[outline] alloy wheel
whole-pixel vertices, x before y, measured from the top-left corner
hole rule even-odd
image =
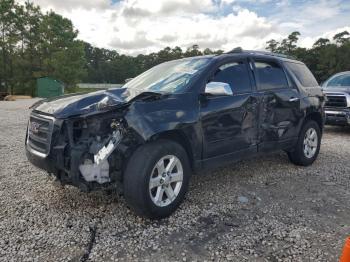
[[[308,158],[312,158],[315,154],[317,150],[318,144],[318,136],[316,131],[314,128],[310,128],[306,131],[304,139],[303,146],[304,155]]]
[[[180,160],[176,156],[172,155],[168,155],[161,158],[155,165],[153,169],[150,177],[149,186],[149,190],[150,196],[154,204],[160,207],[164,207],[170,205],[177,197],[181,189],[183,181],[183,168]]]

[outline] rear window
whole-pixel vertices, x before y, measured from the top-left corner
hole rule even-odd
[[[286,62],[285,64],[288,69],[296,76],[302,86],[307,87],[313,87],[318,86],[317,80],[315,78],[311,72],[306,66],[307,65],[296,63]]]

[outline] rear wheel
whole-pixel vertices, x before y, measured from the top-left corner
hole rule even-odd
[[[319,126],[314,120],[310,120],[304,124],[302,128],[296,145],[293,151],[288,152],[288,155],[291,162],[297,165],[306,166],[311,165],[316,159],[319,153],[321,142],[321,131]]]
[[[160,219],[168,216],[176,210],[183,200],[188,188],[190,173],[190,167],[186,151],[178,144],[174,142],[166,140],[160,140],[145,145],[136,150],[132,156],[127,166],[124,179],[124,192],[125,198],[129,206],[139,215],[153,219]]]

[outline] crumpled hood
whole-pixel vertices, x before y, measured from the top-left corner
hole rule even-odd
[[[102,102],[114,107],[125,104],[132,100],[135,97],[141,93],[136,90],[132,90],[124,88],[115,88],[106,90],[93,92],[85,94],[75,94],[52,98],[41,100],[32,106],[33,110],[45,113],[53,116],[56,118],[65,118],[78,115],[91,113],[96,111],[99,103]]]

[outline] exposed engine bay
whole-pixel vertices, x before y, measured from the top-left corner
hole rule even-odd
[[[62,184],[69,184],[77,186],[84,191],[88,191],[103,187],[115,187],[117,183],[121,181],[123,166],[131,151],[142,142],[140,137],[129,127],[123,117],[125,113],[123,109],[117,109],[106,113],[82,116],[63,120],[59,119],[50,119],[40,114],[32,113],[28,126],[27,142],[27,147],[33,153],[39,152],[42,148],[51,147],[50,154],[44,159],[52,168],[48,172],[54,174]],[[35,141],[43,141],[48,138],[44,144]],[[38,131],[33,128],[40,125]]]
[[[119,116],[120,112],[116,113],[111,113],[89,117],[81,119],[76,119],[68,120],[67,126],[68,130],[72,130],[72,134],[67,135],[71,138],[65,151],[69,155],[70,150],[70,164],[68,174],[73,180],[73,184],[86,184],[81,182],[82,179],[89,184],[90,189],[96,184],[106,184],[118,182],[121,178],[121,174],[125,160],[128,155],[128,150],[132,147],[128,144],[138,144],[136,141],[132,131],[128,128],[126,123],[121,116]],[[65,179],[60,178],[61,181]],[[119,118],[115,118],[117,115]]]
[[[51,101],[47,100],[40,101],[32,106],[33,110],[29,120],[26,142],[27,156],[30,161],[37,166],[55,175],[62,184],[68,184],[76,186],[85,191],[94,190],[100,188],[116,187],[123,178],[123,169],[133,151],[147,139],[152,133],[145,123],[135,101],[145,102],[157,100],[163,95],[156,93],[149,92],[138,94],[122,89],[98,92],[89,95],[74,95]],[[131,96],[127,100],[125,96]]]
[[[93,160],[87,158],[83,161],[85,162],[78,167],[82,175],[87,182],[91,182],[95,181],[101,184],[111,181],[109,175],[109,167],[108,158],[113,152],[116,148],[120,142],[122,138],[122,133],[121,129],[117,129],[110,135],[102,141],[100,136],[97,136],[90,146],[89,151],[90,154],[93,154]],[[114,125],[114,122],[111,124]]]

